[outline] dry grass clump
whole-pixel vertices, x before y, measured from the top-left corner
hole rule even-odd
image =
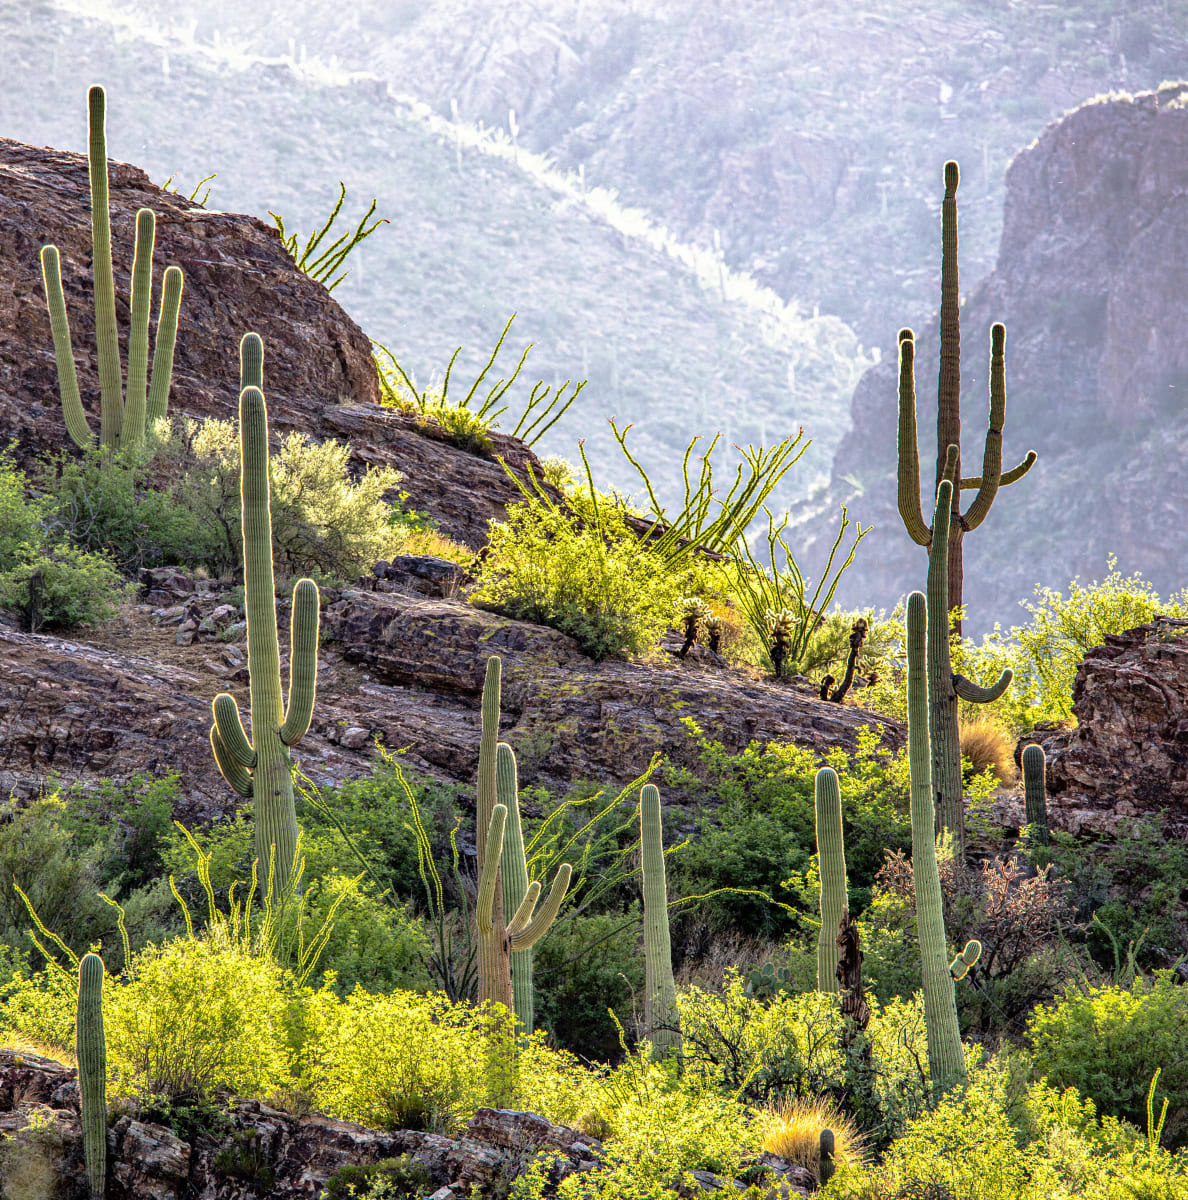
[[[474,551],[467,547],[434,530],[414,530],[407,534],[400,548],[402,554],[428,556],[440,558],[456,563],[462,566],[468,566],[474,558]]]
[[[962,756],[971,762],[972,770],[967,774],[967,778],[980,774],[989,767],[1001,785],[1007,786],[1015,782],[1016,772],[1013,756],[1015,745],[1015,738],[993,719],[981,718],[960,723],[959,738]]]
[[[763,1119],[762,1144],[764,1151],[809,1169],[815,1176],[819,1174],[820,1134],[823,1129],[832,1129],[835,1140],[834,1161],[858,1165],[863,1161],[864,1151],[857,1128],[852,1120],[840,1112],[832,1099],[795,1099],[769,1109]]]

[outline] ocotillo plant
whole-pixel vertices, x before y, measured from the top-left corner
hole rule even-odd
[[[271,535],[267,410],[262,390],[248,385],[240,394],[241,500],[252,741],[247,738],[235,698],[226,692],[216,697],[212,706],[214,720],[210,736],[214,758],[228,784],[254,801],[255,851],[264,880],[265,895],[271,885],[279,895],[289,883],[295,863],[298,833],[289,750],[309,728],[316,690],[320,593],[312,579],[300,579],[293,588],[288,704],[283,704]],[[242,348],[245,373],[251,370],[259,339],[249,333]],[[268,874],[275,846],[274,874]]]
[[[1005,416],[1005,327],[996,323],[991,331],[989,426],[984,445],[982,474],[976,477],[960,478],[960,409],[961,363],[956,192],[959,179],[958,163],[949,160],[944,167],[945,194],[942,209],[942,249],[936,479],[933,495],[945,473],[945,463],[949,446],[959,447],[954,476],[960,483],[951,498],[951,546],[947,583],[949,609],[961,607],[963,597],[962,540],[964,533],[977,527],[988,514],[998,488],[1014,482],[1029,470],[1037,456],[1030,450],[1022,462],[1004,473],[1002,469],[1002,434]],[[914,335],[909,328],[899,333],[898,505],[908,533],[916,543],[928,547],[931,534],[922,517],[914,387]],[[978,489],[966,513],[960,512],[960,491]],[[950,621],[956,633],[961,634],[961,621],[953,616]]]
[[[645,1027],[655,1049],[661,1056],[680,1051],[680,1037],[675,985],[672,966],[659,790],[648,783],[641,789],[640,808],[641,850],[644,909],[645,981]]]
[[[907,676],[908,735],[912,837],[912,857],[918,937],[921,958],[928,1059],[933,1086],[940,1093],[965,1076],[965,1066],[956,1010],[953,975],[950,970],[944,926],[940,880],[936,852],[928,724],[929,718],[927,656],[929,621],[925,596],[918,591],[908,595],[906,621],[908,665]]]
[[[88,154],[92,216],[95,319],[101,399],[101,445],[113,449],[134,445],[144,440],[146,426],[166,414],[183,281],[181,269],[174,265],[165,269],[150,383],[148,376],[148,331],[152,292],[152,261],[155,239],[155,215],[149,208],[138,209],[131,283],[131,320],[129,338],[126,400],[118,340],[112,260],[105,125],[105,92],[96,85],[88,91],[89,135]],[[62,281],[58,247],[48,244],[41,250],[41,265],[51,325],[65,423],[70,437],[81,449],[93,446],[94,438],[81,402]]]
[[[946,468],[948,474],[939,485],[934,515],[927,581],[928,633],[929,728],[932,758],[932,783],[937,801],[935,808],[936,832],[947,829],[953,837],[954,852],[959,860],[964,857],[965,837],[958,698],[977,703],[989,703],[1001,696],[1013,679],[1013,673],[1008,667],[991,687],[983,687],[952,671],[947,613],[948,562],[952,482],[957,456],[951,446]]]
[[[1046,760],[1043,748],[1036,744],[1029,744],[1022,750],[1021,761],[1024,785],[1026,818],[1040,847],[1046,848],[1050,843],[1046,799]],[[1038,856],[1048,862],[1047,853],[1045,849],[1040,851]]]
[[[823,767],[818,770],[815,780],[815,808],[816,840],[819,860],[821,929],[819,934],[817,954],[817,990],[837,994],[838,933],[847,903],[846,872],[838,774],[832,768]]]
[[[103,1019],[102,996],[104,977],[104,964],[99,956],[89,953],[80,960],[76,1016],[76,1047],[86,1174],[91,1200],[101,1200],[105,1193],[107,1113],[106,1098],[106,1048]]]
[[[481,706],[482,722],[479,757],[476,810],[479,882],[476,916],[479,938],[479,1001],[497,1001],[516,1013],[511,975],[511,955],[530,950],[551,927],[568,890],[573,867],[565,862],[558,868],[546,900],[538,912],[536,908],[542,889],[539,882],[529,883],[510,921],[506,921],[506,891],[501,881],[508,864],[502,863],[509,806],[499,802],[498,765],[498,733],[501,692],[501,661],[497,655],[488,659]],[[522,832],[519,857],[523,857]],[[511,762],[514,783],[514,757]]]

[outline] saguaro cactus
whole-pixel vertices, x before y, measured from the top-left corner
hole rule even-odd
[[[815,807],[816,839],[819,860],[821,929],[819,934],[817,954],[817,991],[836,994],[839,990],[837,975],[838,955],[838,936],[843,914],[847,907],[847,890],[839,780],[833,768],[823,767],[818,770],[815,780]]]
[[[956,192],[959,180],[958,163],[949,160],[944,167],[945,192],[942,207],[942,249],[936,479],[933,494],[944,476],[949,446],[959,447],[953,477],[961,482],[951,497],[951,543],[947,578],[948,608],[960,607],[963,595],[962,541],[964,533],[977,527],[988,514],[998,488],[1014,482],[1028,471],[1037,458],[1030,450],[1021,463],[1004,473],[1001,468],[1002,437],[1005,415],[1005,326],[996,322],[991,331],[989,427],[984,445],[982,474],[978,477],[960,478],[960,407],[961,363]],[[914,333],[908,328],[899,333],[900,370],[899,377],[898,505],[908,533],[917,544],[928,547],[931,534],[922,517],[914,387]],[[978,489],[965,515],[960,512],[960,491]],[[954,631],[961,634],[961,620],[949,617]]]
[[[240,396],[241,498],[252,739],[249,743],[234,696],[224,692],[213,700],[212,751],[223,776],[237,792],[254,800],[255,849],[265,884],[279,893],[289,884],[296,856],[298,832],[294,801],[290,751],[309,728],[316,690],[319,619],[319,592],[312,579],[300,579],[293,589],[288,705],[283,704],[272,555],[267,412],[263,393],[257,386],[246,386]],[[247,334],[241,347],[245,373],[259,360],[260,346],[257,335]],[[274,874],[269,878],[268,865],[275,846]]]
[[[80,960],[76,1016],[76,1048],[86,1175],[91,1200],[102,1200],[105,1193],[107,1116],[106,1095],[106,1050],[102,1004],[104,965],[100,957],[89,952]]]
[[[951,497],[957,458],[955,449],[951,447],[946,462],[947,474],[938,487],[932,530],[927,581],[928,635],[929,726],[932,760],[932,784],[935,796],[936,833],[946,829],[952,834],[955,855],[964,857],[965,838],[958,699],[986,704],[1001,696],[1013,679],[1013,672],[1006,668],[992,687],[983,687],[952,671],[947,596]]]
[[[917,923],[922,972],[927,1046],[931,1078],[937,1091],[943,1091],[965,1076],[965,1066],[955,1004],[954,979],[949,966],[934,829],[932,783],[928,731],[929,716],[927,659],[928,617],[926,596],[917,591],[908,595],[906,621],[908,662],[907,679],[908,735],[912,837],[912,859]]]
[[[1046,800],[1046,758],[1042,747],[1036,744],[1029,744],[1022,750],[1021,761],[1025,794],[1025,810],[1028,824],[1034,828],[1037,840],[1043,847],[1050,844]]]
[[[498,802],[506,807],[508,812],[500,864],[502,885],[503,911],[515,913],[524,899],[529,887],[529,880],[518,797],[517,765],[512,747],[501,741],[497,746],[497,761],[496,765]],[[523,1030],[531,1034],[534,1027],[533,948],[510,952],[510,967],[514,1012]]]
[[[672,967],[665,866],[664,860],[659,790],[653,785],[647,784],[641,789],[640,808],[641,850],[644,909],[645,985],[645,1026],[655,1048],[661,1056],[680,1051],[680,1036],[675,984]]]
[[[536,911],[542,888],[539,882],[527,883],[526,862],[523,871],[525,889],[509,921],[504,921],[509,892],[502,880],[509,864],[502,862],[509,839],[515,856],[515,844],[518,839],[520,861],[524,855],[517,800],[511,839],[505,835],[509,824],[509,805],[500,801],[499,762],[503,758],[504,796],[516,796],[514,757],[508,745],[501,756],[498,735],[501,688],[501,660],[495,655],[488,659],[481,706],[482,720],[478,772],[476,816],[479,880],[476,916],[479,938],[479,999],[496,1001],[520,1015],[512,985],[511,964],[513,954],[530,951],[553,924],[567,893],[572,874],[572,865],[563,862],[557,871],[544,904]],[[513,894],[518,881],[517,865],[510,865]],[[526,977],[530,1004],[531,973]]]
[[[137,215],[131,286],[131,318],[128,355],[127,393],[125,401],[115,308],[105,127],[105,92],[99,85],[89,89],[89,169],[92,215],[95,319],[101,399],[101,445],[114,449],[136,444],[144,440],[146,425],[166,414],[184,275],[176,265],[165,270],[151,381],[148,377],[148,331],[152,292],[152,261],[155,239],[155,214],[148,208],[139,209]],[[40,254],[59,379],[59,387],[67,432],[80,448],[92,446],[94,438],[81,401],[62,284],[60,258],[56,245],[45,245]]]

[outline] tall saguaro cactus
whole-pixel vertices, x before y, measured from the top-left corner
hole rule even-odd
[[[313,580],[305,578],[295,584],[292,600],[288,706],[282,697],[271,534],[267,406],[261,389],[247,385],[240,397],[241,498],[252,740],[247,738],[235,698],[225,692],[213,700],[212,752],[223,776],[236,791],[254,801],[255,851],[265,883],[279,893],[289,884],[295,863],[298,834],[294,800],[290,750],[309,728],[316,690],[320,594]],[[240,349],[246,375],[262,353],[257,335],[247,334]],[[274,875],[267,871],[275,847]]]
[[[488,658],[481,705],[482,723],[478,770],[476,817],[479,881],[476,916],[479,938],[479,1000],[499,1002],[522,1018],[513,990],[511,966],[512,955],[530,951],[552,926],[567,893],[573,871],[569,862],[560,865],[544,903],[536,910],[542,889],[540,882],[527,883],[526,862],[523,871],[525,889],[508,922],[505,918],[508,893],[504,878],[509,866],[503,860],[510,841],[513,859],[518,839],[520,860],[524,855],[516,792],[514,759],[510,746],[499,746],[498,734],[501,693],[501,661],[497,655]],[[509,823],[509,808],[500,795],[499,770],[502,758],[504,795],[516,797],[516,814]],[[518,875],[515,864],[510,868],[514,881]],[[514,827],[510,838],[506,835],[509,824]],[[530,995],[531,974],[526,980]]]
[[[100,957],[93,953],[89,953],[80,960],[76,1016],[76,1044],[86,1176],[91,1200],[102,1200],[105,1193],[107,1116],[106,1095],[106,1048],[102,1004],[104,965]]]
[[[947,597],[951,502],[957,455],[954,447],[950,447],[946,463],[946,476],[939,485],[934,513],[927,580],[928,636],[929,723],[932,761],[932,784],[935,796],[936,833],[946,829],[952,834],[955,854],[964,857],[965,836],[958,700],[988,704],[1003,694],[1013,678],[1013,672],[1006,668],[992,686],[983,687],[952,671]]]
[[[146,426],[166,414],[183,281],[181,269],[173,265],[165,270],[150,382],[148,371],[148,332],[152,293],[152,260],[155,241],[155,215],[149,208],[138,209],[131,281],[131,320],[129,334],[126,399],[119,348],[112,260],[105,123],[106,105],[104,88],[95,85],[88,92],[89,122],[88,152],[92,218],[95,320],[101,400],[101,445],[114,449],[136,444],[144,440]],[[73,441],[84,450],[95,440],[81,402],[61,275],[60,253],[55,245],[46,245],[41,252],[41,265],[51,324],[65,424]]]
[[[953,477],[960,482],[950,499],[951,542],[947,578],[949,610],[963,605],[962,541],[964,533],[977,527],[986,518],[999,487],[1013,483],[1028,471],[1037,458],[1030,450],[1022,462],[1006,472],[1002,472],[1002,435],[1005,417],[1005,326],[996,322],[991,331],[989,426],[984,445],[982,475],[961,479],[960,442],[961,337],[960,326],[956,192],[959,180],[958,163],[949,160],[944,167],[945,192],[942,207],[942,251],[936,478],[933,494],[943,478],[949,446],[959,447]],[[898,505],[908,533],[917,544],[928,547],[932,536],[922,517],[915,405],[914,364],[914,333],[908,328],[899,333]],[[960,510],[960,491],[977,489],[974,499],[964,514]],[[955,632],[961,633],[960,619],[949,618]]]
[[[823,767],[818,770],[815,780],[815,807],[816,839],[819,860],[821,929],[819,934],[817,954],[817,990],[822,992],[838,994],[837,968],[839,953],[837,940],[843,914],[847,907],[846,871],[839,780],[833,768]]]
[[[941,1093],[964,1077],[965,1067],[954,993],[954,970],[960,962],[963,975],[976,961],[981,947],[972,941],[949,967],[934,830],[933,795],[928,729],[929,718],[927,654],[930,624],[926,597],[918,591],[908,595],[906,616],[908,737],[913,870],[916,914],[921,962],[929,1068],[934,1087]]]
[[[655,1048],[661,1056],[680,1051],[680,1039],[672,962],[659,790],[654,785],[645,784],[641,790],[640,817],[642,873],[644,908],[645,982],[645,1026]]]

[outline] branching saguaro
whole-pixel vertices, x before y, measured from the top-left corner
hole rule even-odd
[[[963,602],[962,540],[964,533],[977,527],[986,518],[999,487],[1011,484],[1024,475],[1037,459],[1031,450],[1015,468],[1002,472],[1002,438],[1005,416],[1005,327],[997,322],[991,330],[989,425],[984,445],[982,474],[974,477],[961,478],[960,438],[961,336],[960,328],[956,191],[959,179],[958,163],[949,160],[944,167],[945,192],[942,208],[942,256],[936,476],[932,495],[944,477],[948,447],[958,447],[954,478],[960,481],[953,491],[950,512],[950,543],[947,581],[949,610],[960,607]],[[930,547],[931,533],[922,516],[916,417],[914,371],[914,333],[908,328],[899,333],[898,507],[908,533],[918,545]],[[960,491],[976,489],[975,497],[964,514],[960,510]],[[961,631],[960,619],[951,616],[951,625],[958,635]]]
[[[126,397],[118,337],[112,260],[105,122],[106,104],[104,88],[95,85],[88,93],[89,121],[88,151],[93,241],[93,286],[101,404],[101,446],[115,450],[143,442],[147,426],[166,414],[183,283],[182,271],[171,265],[164,272],[161,305],[149,380],[148,336],[152,291],[152,263],[155,240],[155,215],[149,208],[138,209],[132,272]],[[81,400],[62,282],[59,248],[47,245],[41,250],[41,263],[59,379],[59,387],[67,433],[84,450],[95,443]]]

